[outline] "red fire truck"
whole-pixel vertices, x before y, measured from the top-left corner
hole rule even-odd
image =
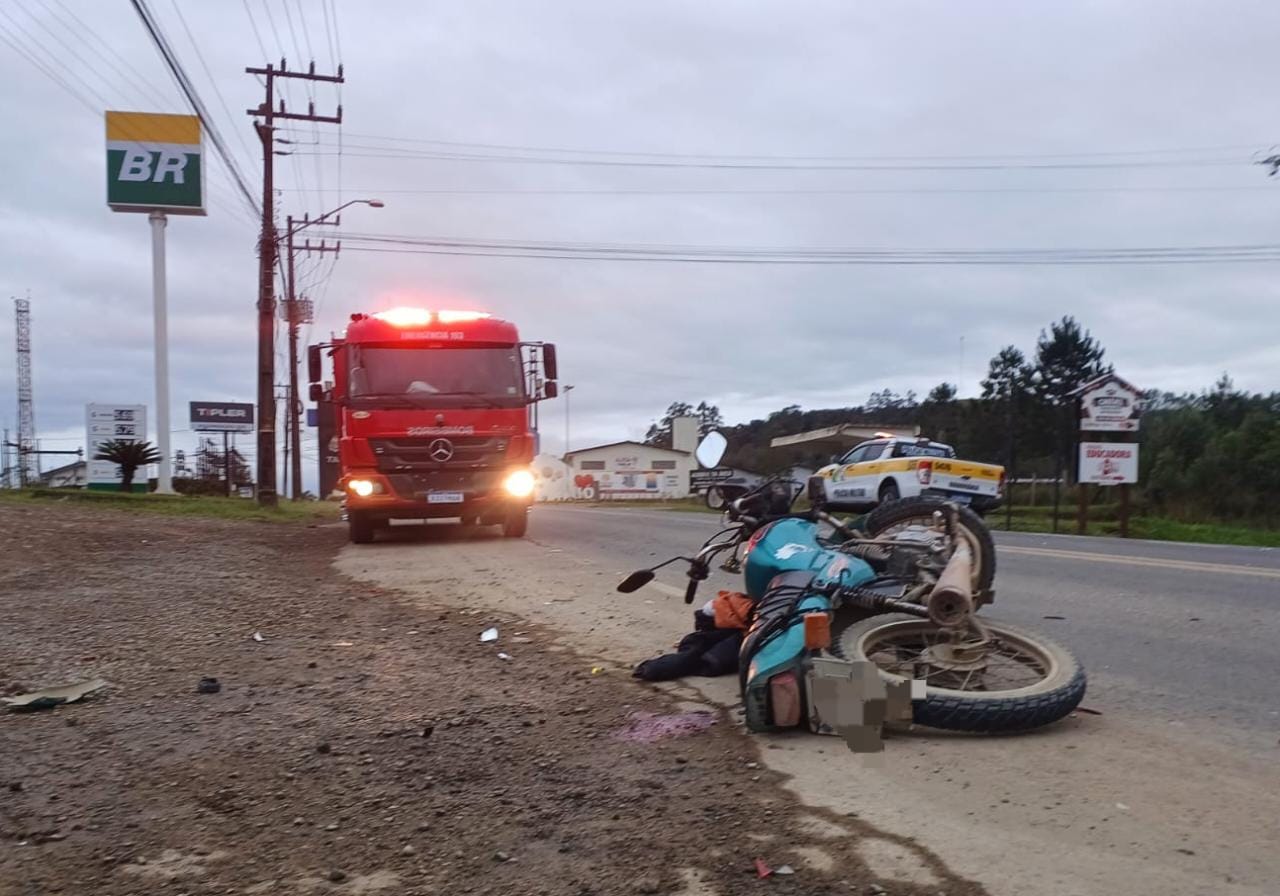
[[[520,341],[515,325],[485,313],[400,307],[369,314],[353,313],[344,335],[330,342],[309,347],[308,360],[311,399],[333,404],[341,471],[337,487],[343,492],[351,542],[367,543],[393,519],[459,518],[469,525],[501,525],[507,537],[524,537],[535,485],[530,466],[537,449],[537,402],[557,396],[555,345]],[[332,358],[333,381],[322,383],[325,354]]]

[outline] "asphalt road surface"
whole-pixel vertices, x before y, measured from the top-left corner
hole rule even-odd
[[[1222,735],[1235,743],[1273,752],[1280,727],[1280,691],[1274,676],[1280,669],[1280,550],[997,532],[996,602],[983,612],[1045,633],[1069,646],[1083,662],[1091,680],[1085,706],[1107,713],[1136,712],[1195,723],[1220,725]],[[531,533],[540,542],[572,553],[587,554],[622,571],[692,550],[718,528],[715,515],[664,511],[591,509],[541,506]],[[686,582],[681,563],[660,571],[660,581],[683,592]],[[735,585],[733,579],[720,572],[709,583],[719,588]]]

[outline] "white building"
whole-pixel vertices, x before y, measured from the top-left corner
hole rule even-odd
[[[675,499],[689,497],[690,472],[698,467],[693,453],[698,437],[698,420],[692,416],[673,420],[673,449],[660,448],[633,441],[622,441],[569,452],[566,456],[572,475],[572,497],[588,500]]]
[[[87,463],[81,460],[42,473],[40,477],[41,485],[50,488],[82,488],[86,485],[87,473]]]

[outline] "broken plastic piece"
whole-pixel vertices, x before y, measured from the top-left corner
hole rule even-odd
[[[510,660],[511,656],[503,652],[499,652],[497,655],[499,659],[506,660]]]
[[[498,640],[499,634],[497,627],[491,627],[480,634],[480,642],[492,642]]]
[[[761,858],[755,858],[754,863],[758,879],[763,879],[771,876],[774,872]]]
[[[10,711],[18,712],[52,708],[61,704],[77,702],[87,695],[108,685],[104,679],[94,679],[89,681],[54,687],[9,698],[4,698]]]
[[[783,865],[774,870],[776,875],[783,875],[783,876],[795,874],[795,870],[789,865]]]
[[[265,640],[261,633],[257,631],[255,631],[252,636],[252,639],[257,642],[261,642]]]

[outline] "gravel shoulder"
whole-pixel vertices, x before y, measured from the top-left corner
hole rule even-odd
[[[332,567],[344,530],[159,517],[86,508],[0,506],[0,537],[10,549],[0,576],[0,695],[101,676],[111,685],[80,703],[34,713],[0,713],[0,896],[52,893],[321,894],[611,894],[868,893],[968,896],[985,892],[910,837],[879,831],[854,812],[804,805],[783,786],[787,777],[762,758],[768,744],[737,731],[728,712],[699,696],[637,686],[587,639],[580,650],[533,607],[564,592],[545,579],[534,602],[497,604],[476,598],[487,581],[504,594],[532,543],[477,541],[465,546],[379,545],[340,564],[356,581]],[[797,873],[758,881],[751,868],[756,857]],[[202,677],[217,677],[220,693],[197,693]],[[479,633],[492,625],[501,632],[497,643],[480,643]],[[838,741],[828,751],[840,764],[852,761]]]

